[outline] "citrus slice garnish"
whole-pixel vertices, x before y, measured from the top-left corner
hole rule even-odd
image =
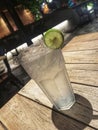
[[[51,29],[47,31],[44,36],[44,41],[47,47],[51,48],[52,49],[56,49],[61,48],[64,42],[64,36],[61,31],[60,31],[56,29]]]

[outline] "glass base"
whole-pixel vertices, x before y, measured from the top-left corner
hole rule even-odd
[[[70,109],[74,104],[76,102],[74,98],[74,101],[72,102],[67,106],[62,107],[58,109],[59,108],[57,108],[59,111],[66,110]]]

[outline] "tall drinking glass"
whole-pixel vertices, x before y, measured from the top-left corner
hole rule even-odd
[[[29,47],[24,51],[20,53],[19,58],[20,63],[32,79],[36,80],[35,81],[46,95],[53,105],[59,110],[64,110],[68,109],[74,104],[75,100],[74,94],[70,83],[68,75],[66,70],[65,65],[64,59],[62,53],[60,49],[50,49],[46,47],[42,46],[44,45],[40,45],[38,46],[33,46]]]

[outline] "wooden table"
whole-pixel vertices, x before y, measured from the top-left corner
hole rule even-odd
[[[98,33],[92,33],[74,37],[62,50],[66,63],[66,65],[72,85],[76,98],[76,102],[72,108],[70,110],[59,112],[54,109],[52,105],[34,81],[32,80],[29,81],[18,94],[17,94],[6,104],[1,108],[0,113],[0,130],[97,130],[98,128]]]

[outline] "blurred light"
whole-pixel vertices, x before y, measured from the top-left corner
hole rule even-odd
[[[18,29],[12,17],[8,11],[9,10],[3,10],[4,13],[9,22],[12,27],[14,31],[18,30]]]
[[[2,17],[0,17],[0,38],[4,38],[2,37],[9,35],[11,33],[6,24]]]
[[[93,13],[94,12],[93,5],[94,7],[93,3],[89,3],[87,6],[87,10],[91,13]]]
[[[45,0],[49,3],[50,3],[54,0]]]
[[[44,2],[43,4],[42,2],[41,9],[44,14],[48,14],[50,12],[50,8],[49,10],[47,3]]]
[[[34,22],[34,16],[30,11],[29,9],[24,9],[21,5],[16,7],[15,8],[17,13],[19,17],[24,25],[30,24]]]
[[[87,4],[87,9],[88,11],[92,9],[92,6],[88,5]]]

